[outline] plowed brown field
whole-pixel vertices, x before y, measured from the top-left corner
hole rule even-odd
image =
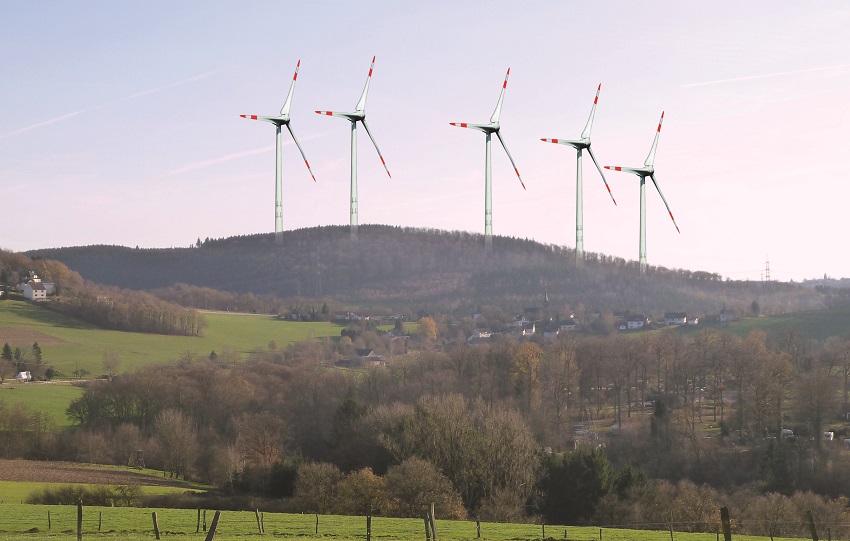
[[[79,483],[116,485],[121,484],[137,484],[161,486],[186,486],[182,481],[158,476],[141,474],[133,470],[65,462],[56,462],[0,459],[0,481],[38,482],[55,483]]]

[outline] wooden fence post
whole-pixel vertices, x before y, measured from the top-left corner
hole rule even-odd
[[[220,511],[216,511],[214,515],[213,519],[206,537],[204,541],[213,541],[215,533],[220,516]]]
[[[435,505],[432,501],[430,508],[430,527],[433,541],[438,541],[438,536],[436,528],[435,511]]]
[[[542,535],[542,539],[544,539],[546,538],[545,529],[545,522],[543,521],[541,521]]]
[[[158,527],[157,514],[154,510],[154,512],[152,512],[152,518],[155,536],[155,537],[158,541],[160,538],[159,528]]]
[[[203,528],[203,532],[206,532],[207,530],[206,511],[208,510],[204,509],[203,512],[203,522],[202,524]]]
[[[371,527],[372,517],[371,515],[367,515],[366,520],[366,541],[371,541]]]
[[[261,534],[263,533],[261,524],[260,519],[259,510],[255,508],[255,515],[258,529],[258,533]]]
[[[721,517],[721,522],[725,541],[732,541],[731,527],[728,509],[727,507],[723,507],[720,509]]]
[[[669,527],[670,535],[670,541],[674,541],[673,524],[673,512],[671,509],[670,516],[670,529]]]
[[[315,516],[315,534],[318,535],[319,531],[319,516],[317,513]]]
[[[260,515],[261,533],[265,534],[264,525],[264,512],[261,512]]]
[[[476,528],[477,534],[476,538],[479,539],[481,538],[481,530],[480,521],[477,517],[476,520]]]
[[[48,530],[52,529],[51,528],[51,518],[50,509],[49,511],[48,509],[47,514]]]
[[[78,541],[82,540],[82,501],[79,501],[77,507],[77,537]]]
[[[430,522],[430,516],[429,512],[426,512],[424,518],[424,524],[426,539],[426,541],[430,541],[431,539]]]
[[[98,532],[100,532],[102,528],[102,511],[100,511],[99,514],[98,528]]]
[[[806,514],[807,522],[810,530],[811,536],[813,541],[818,541],[818,536],[813,516],[812,512],[809,510]]]
[[[200,533],[201,517],[201,510],[199,507],[197,510],[197,516],[196,533]]]

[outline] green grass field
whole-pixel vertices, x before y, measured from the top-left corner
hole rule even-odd
[[[38,411],[52,416],[57,427],[70,426],[70,421],[66,416],[65,412],[70,402],[82,394],[82,388],[73,385],[52,383],[48,384],[36,383],[12,384],[7,383],[0,386],[0,400],[9,406],[15,403],[21,403],[27,406],[30,412]]]
[[[252,511],[221,511],[215,537],[218,541],[271,538],[298,538],[304,541],[364,541],[366,537],[366,517],[318,516],[318,535],[316,515],[302,514],[262,513],[265,534],[259,534],[256,514]],[[123,539],[134,541],[154,539],[152,512],[156,512],[161,537],[165,539],[204,539],[204,519],[208,528],[214,517],[214,511],[200,512],[196,510],[95,507],[84,507],[82,523],[83,539]],[[0,520],[0,541],[46,539],[68,540],[76,538],[77,507],[4,504]],[[545,538],[581,541],[668,541],[672,538],[669,530],[630,530],[609,528],[552,526],[546,525]],[[371,538],[376,541],[420,541],[425,539],[423,520],[374,517],[371,524]],[[481,522],[481,539],[489,541],[506,541],[539,540],[543,538],[543,528],[538,524],[510,524]],[[440,540],[447,541],[470,541],[477,538],[476,522],[472,521],[438,521],[436,528]],[[675,533],[672,541],[716,541],[716,534]],[[734,539],[744,541],[766,541],[770,538],[736,535]],[[48,512],[51,524],[48,530]],[[776,537],[775,541],[789,539]]]
[[[0,504],[7,503],[23,503],[27,497],[34,493],[39,493],[48,487],[52,487],[72,485],[82,485],[88,487],[97,486],[85,483],[56,483],[34,482],[10,481],[0,481]],[[159,495],[179,493],[183,493],[190,489],[184,487],[158,486],[141,486],[143,495]],[[104,485],[113,489],[116,485]]]
[[[86,370],[93,375],[102,374],[103,350],[112,347],[121,357],[120,371],[131,371],[143,365],[171,363],[186,351],[207,357],[213,350],[220,353],[225,347],[244,353],[267,346],[273,340],[281,347],[312,337],[339,337],[341,326],[327,322],[305,323],[279,320],[271,316],[210,313],[204,314],[207,324],[202,337],[185,337],[134,333],[106,330],[78,321],[26,302],[6,300],[0,303],[0,344],[7,342],[13,347],[29,350],[36,340],[42,349],[44,361],[55,368],[65,377],[70,377],[76,370]]]
[[[686,335],[694,334],[702,329],[709,328],[732,333],[741,337],[746,337],[751,331],[763,331],[770,337],[779,338],[788,331],[793,331],[805,338],[821,342],[832,336],[847,337],[850,332],[850,310],[830,310],[828,311],[814,311],[772,316],[749,317],[732,322],[700,325],[695,326],[683,325],[676,328],[676,332]]]

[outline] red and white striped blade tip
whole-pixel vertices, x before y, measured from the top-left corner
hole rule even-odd
[[[239,116],[243,118],[254,120],[258,120],[258,115],[252,115],[240,114]]]

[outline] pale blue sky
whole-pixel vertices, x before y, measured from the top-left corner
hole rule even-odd
[[[845,159],[850,130],[850,5],[843,1],[799,2],[642,2],[605,0],[596,2],[110,2],[0,2],[0,247],[15,250],[94,244],[152,247],[186,246],[198,238],[269,232],[274,228],[274,127],[238,118],[240,114],[276,115],[283,103],[297,60],[302,64],[292,106],[292,125],[317,176],[314,184],[288,137],[283,152],[283,229],[348,223],[349,133],[347,122],[314,114],[314,109],[354,110],[373,55],[377,57],[367,108],[368,121],[394,178],[388,179],[364,132],[359,137],[360,222],[483,232],[484,135],[448,126],[453,121],[486,123],[493,111],[507,67],[512,69],[501,117],[503,135],[528,188],[523,192],[501,148],[493,146],[494,233],[572,247],[575,242],[575,151],[538,141],[541,137],[578,138],[586,122],[597,84],[603,84],[593,132],[593,148],[602,165],[640,166],[647,156],[661,110],[667,111],[655,162],[657,177],[682,232],[678,235],[655,192],[647,188],[648,263],[713,272],[737,279],[760,279],[768,256],[772,278],[784,280],[850,275],[850,260],[844,239],[848,189]],[[589,159],[584,160],[585,249],[636,260],[638,248],[638,190],[636,177],[611,171],[605,174],[619,205],[614,207]]]

